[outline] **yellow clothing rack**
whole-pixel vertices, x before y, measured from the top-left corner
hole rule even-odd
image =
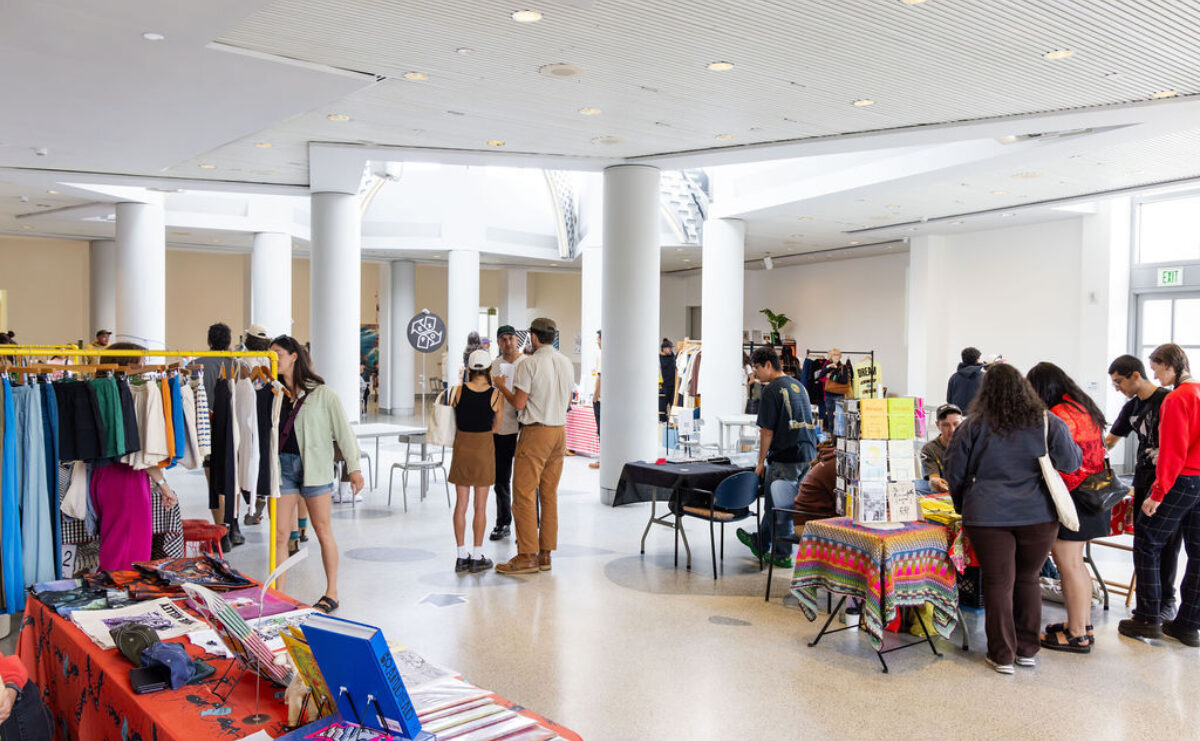
[[[278,376],[278,355],[273,351],[179,351],[157,350],[114,350],[90,348],[82,349],[77,348],[65,349],[50,348],[57,355],[67,357],[93,357],[99,355],[106,357],[138,357],[188,358],[207,357],[236,358],[258,357],[269,359],[272,378]],[[268,574],[274,571],[277,564],[275,529],[276,511],[276,502],[273,497],[268,500],[270,537],[268,543],[269,561]],[[5,356],[17,357],[42,355],[46,354],[48,348],[40,346],[0,345],[0,357]]]

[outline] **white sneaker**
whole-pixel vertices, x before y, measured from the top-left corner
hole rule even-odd
[[[335,500],[337,502],[351,502],[353,498],[353,491],[350,482],[339,482]]]
[[[1037,666],[1037,660],[1036,656],[1032,657],[1024,657],[1018,656],[1014,659],[1017,666],[1031,668]]]
[[[331,497],[331,501],[334,503],[342,503],[342,498],[341,494],[339,490],[335,488],[332,492]]]
[[[1011,664],[998,664],[989,658],[985,657],[985,660],[988,666],[998,673],[1009,675],[1015,674],[1015,667]]]
[[[364,501],[363,497],[361,493],[355,493],[350,501],[356,504]]]

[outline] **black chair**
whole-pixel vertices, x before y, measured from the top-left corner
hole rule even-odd
[[[721,558],[723,562],[724,524],[747,519],[751,515],[750,506],[755,505],[754,514],[756,526],[760,515],[757,505],[759,478],[754,472],[744,471],[722,480],[713,491],[684,488],[679,491],[680,503],[676,510],[676,554],[678,547],[678,538],[681,517],[688,516],[708,521],[710,526],[710,542],[712,549],[713,579],[717,579],[717,553],[715,537],[715,523],[721,523]]]
[[[771,483],[769,494],[772,498],[774,512],[791,517],[797,515],[805,516],[811,519],[824,519],[835,516],[828,513],[820,513],[797,509],[792,507],[779,506],[780,503],[793,504],[798,490],[798,482],[777,480]],[[774,534],[774,538],[781,542],[787,543],[793,546],[798,546],[800,542],[800,536],[795,533],[794,527],[789,527],[786,535]],[[774,560],[768,557],[768,571],[765,595],[765,601],[769,602],[773,576]],[[827,594],[827,612],[831,605],[831,596]]]

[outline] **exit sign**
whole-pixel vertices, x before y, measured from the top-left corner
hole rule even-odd
[[[1182,285],[1182,268],[1178,267],[1172,267],[1168,268],[1161,268],[1157,270],[1156,285],[1160,287],[1167,286],[1177,286]]]

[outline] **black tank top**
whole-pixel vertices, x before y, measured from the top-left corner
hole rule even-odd
[[[495,414],[491,406],[491,400],[494,389],[490,388],[482,392],[474,391],[465,385],[461,387],[461,393],[456,408],[456,430],[464,432],[488,432],[492,430]]]

